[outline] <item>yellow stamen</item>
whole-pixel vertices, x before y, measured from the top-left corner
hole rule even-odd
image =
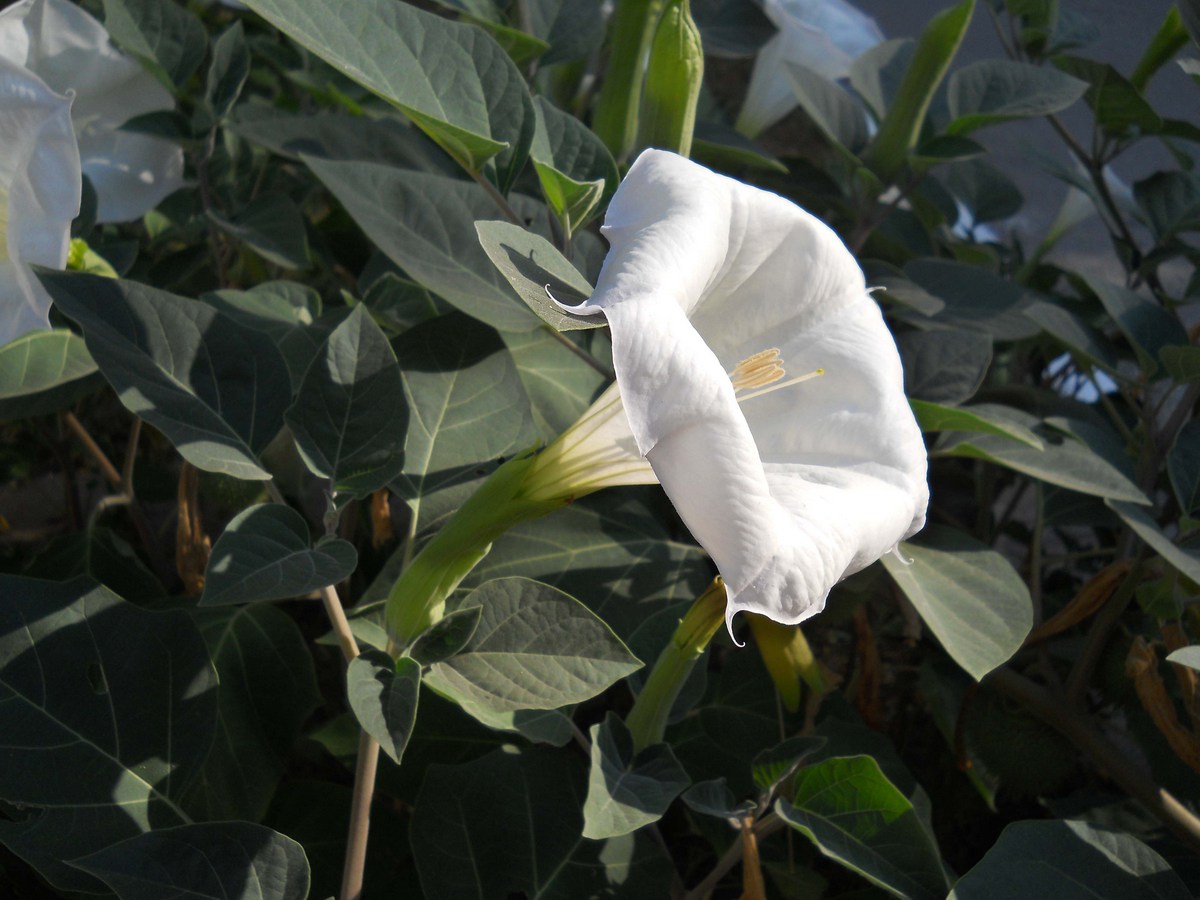
[[[825,372],[824,368],[819,368],[813,371],[780,383],[773,383],[769,386],[750,393],[737,396],[738,403],[751,399],[791,386],[801,383],[816,377],[823,376]]]
[[[729,375],[735,391],[765,386],[773,383],[784,377],[786,373],[780,361],[780,349],[771,348],[755,354],[740,362]]]

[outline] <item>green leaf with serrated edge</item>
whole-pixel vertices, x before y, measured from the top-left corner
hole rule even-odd
[[[1082,276],[1100,300],[1109,314],[1134,347],[1142,367],[1151,376],[1158,370],[1158,353],[1169,346],[1188,346],[1188,336],[1178,318],[1158,304],[1155,300],[1138,294],[1124,287],[1109,282],[1099,275],[1084,271]]]
[[[204,58],[208,42],[204,25],[182,5],[166,0],[104,0],[104,26],[116,44],[143,63],[169,89],[181,88]]]
[[[296,624],[284,613],[267,603],[250,606],[190,610],[208,648],[220,682],[215,741],[195,782],[183,798],[182,805],[195,819],[207,821],[232,820],[260,821],[266,813],[305,721],[320,702],[311,652]]]
[[[498,44],[479,28],[446,20],[407,4],[383,0],[331,0],[315,5],[302,0],[251,0],[252,9],[347,76],[392,103],[468,171],[479,172],[492,160],[497,168],[497,183],[504,193],[526,162],[534,130],[532,102],[522,74]],[[455,77],[447,82],[437,73],[453,72]]]
[[[250,58],[241,21],[237,20],[219,36],[213,44],[212,55],[205,85],[205,100],[216,119],[222,119],[230,112],[240,95],[249,74]]]
[[[602,315],[580,316],[564,311],[558,304],[577,306],[589,297],[593,289],[584,276],[544,238],[506,221],[491,220],[474,223],[479,243],[496,269],[507,281],[520,298],[547,324],[559,331],[599,328],[606,324]]]
[[[515,893],[544,900],[578,900],[583,897],[604,897],[623,900],[668,896],[673,868],[655,842],[639,833],[601,841],[590,841],[581,836],[582,819],[579,811],[584,789],[584,771],[570,756],[539,748],[498,750],[462,766],[431,765],[417,797],[411,833],[412,848],[424,895],[432,900],[459,900],[465,896],[485,900],[506,900]],[[472,812],[481,808],[490,811],[485,817]],[[544,815],[546,809],[556,810],[556,816]]]
[[[822,853],[895,896],[920,900],[944,897],[948,886],[936,845],[922,827],[910,801],[883,775],[873,757],[854,756],[829,759],[799,771],[792,801],[779,800],[775,810],[787,823],[810,839]]]
[[[387,484],[403,470],[407,415],[400,370],[392,347],[361,304],[332,332],[308,369],[296,400],[285,416],[305,464],[317,476],[329,480],[335,492],[361,497]]]
[[[869,136],[866,117],[860,105],[846,91],[830,80],[804,66],[785,62],[784,71],[794,96],[803,111],[828,139],[832,147],[851,159],[857,160],[857,154],[867,142]]]
[[[0,819],[0,843],[35,867],[59,891],[98,892],[99,882],[66,862],[138,834],[151,822],[159,828],[191,822],[179,801],[199,774],[213,740],[218,709],[217,678],[202,637],[184,612],[151,612],[131,605],[86,577],[61,584],[3,575],[0,579],[0,705],[4,710],[5,734],[21,736],[15,744],[9,740],[0,774],[0,797],[26,810],[20,820]]]
[[[1188,382],[1200,379],[1200,347],[1190,346],[1166,346],[1159,349],[1158,356],[1164,368],[1171,377],[1180,382]]]
[[[951,407],[914,399],[910,399],[909,403],[923,432],[958,431],[994,435],[1022,442],[1038,450],[1044,449],[1043,441],[1031,430],[1010,417],[1008,408],[993,404],[980,404],[968,407]]]
[[[404,471],[391,485],[409,504],[415,518],[415,529],[422,530],[458,506],[480,478],[491,472],[498,457],[528,448],[534,441],[525,393],[512,360],[494,331],[458,312],[425,322],[404,333],[393,343],[401,366],[409,414]]]
[[[1087,83],[1050,68],[1009,60],[991,59],[973,62],[954,72],[947,81],[947,96],[951,119],[948,130],[951,134],[962,134],[990,124],[1014,119],[1037,117],[1061,111],[1083,96],[1088,87]]]
[[[309,267],[307,237],[303,216],[298,206],[286,194],[266,193],[255,198],[236,216],[230,219],[212,212],[208,215],[224,232],[244,243],[269,262],[286,269],[304,269]]]
[[[1167,458],[1167,469],[1170,481],[1182,512],[1186,515],[1200,518],[1200,422],[1192,421],[1185,424],[1178,433]]]
[[[200,900],[225,900],[233,895],[246,900],[294,900],[308,895],[310,880],[309,864],[300,843],[263,825],[246,822],[210,822],[159,829],[120,841],[92,854],[72,860],[70,864],[99,878],[123,900],[157,900],[169,896]]]
[[[298,512],[282,504],[262,504],[245,510],[231,521],[214,546],[205,575],[205,588],[199,604],[207,606],[285,599],[303,595],[343,580],[352,574],[357,564],[357,554],[352,544],[336,538],[324,538],[313,547],[307,524]]]
[[[251,480],[270,479],[256,456],[278,433],[292,392],[285,362],[272,341],[260,332],[243,326],[203,304],[130,281],[82,275],[45,272],[38,274],[59,309],[82,326],[89,351],[126,408],[160,430],[189,462],[201,469]]]
[[[397,764],[401,763],[403,754],[415,726],[422,666],[414,660],[405,657],[395,660],[387,653],[368,648],[350,662],[347,672],[347,692],[352,711],[363,728]]]
[[[980,387],[992,359],[992,340],[977,331],[950,330],[908,331],[897,335],[896,341],[904,366],[904,391],[909,397],[928,402],[954,405],[970,399]]]
[[[1034,432],[1043,442],[1041,451],[1022,443],[989,435],[969,435],[961,433],[947,433],[930,452],[932,456],[953,456],[986,460],[1048,483],[1086,494],[1144,504],[1150,502],[1127,476],[1082,442],[1050,430],[1034,416],[1011,409],[1011,415],[1016,424]]]
[[[681,801],[691,809],[703,815],[726,819],[738,819],[754,812],[756,805],[753,801],[747,800],[739,802],[726,783],[725,777],[694,784],[681,795]]]
[[[805,763],[807,757],[819,751],[827,743],[824,737],[812,735],[802,735],[790,738],[756,755],[752,764],[752,775],[755,783],[761,790],[771,790],[796,771],[798,767]]]
[[[624,835],[660,819],[675,798],[691,783],[668,744],[656,744],[635,753],[628,727],[611,711],[604,721],[591,727],[591,763],[587,795],[583,807],[583,836],[595,840]]]
[[[1117,374],[1117,362],[1115,354],[1107,339],[1085,322],[1057,304],[1036,300],[1023,310],[1023,314],[1035,322],[1051,335],[1092,364],[1099,366],[1112,374]]]
[[[613,632],[583,604],[553,587],[523,577],[492,580],[473,591],[463,603],[484,607],[479,624],[468,645],[457,655],[432,667],[427,677],[430,685],[444,693],[500,712],[521,709],[552,709],[589,699],[642,666]]]
[[[1015,900],[1019,898],[1046,897],[1067,900],[1102,897],[1117,897],[1141,900],[1186,900],[1193,895],[1161,856],[1134,837],[1078,821],[1021,821],[1008,825],[988,853],[954,885],[948,900]]]
[[[1023,580],[1004,557],[964,534],[941,528],[930,528],[924,535],[924,544],[901,543],[899,553],[903,560],[891,555],[882,558],[885,567],[952,658],[977,680],[1009,659],[1021,646],[1033,625],[1032,600]]]
[[[446,660],[460,652],[469,643],[477,628],[481,617],[482,609],[476,605],[454,610],[435,623],[415,640],[408,650],[408,655],[422,665],[427,666]]]
[[[483,191],[474,183],[361,162],[349,163],[305,157],[306,163],[339,200],[375,245],[416,281],[462,311],[500,330],[529,331],[541,323],[514,295],[504,278],[492,265],[478,242],[474,222],[495,216],[496,208]],[[510,200],[520,210],[531,210],[532,202],[515,196]]]
[[[1172,652],[1166,657],[1167,661],[1188,667],[1196,670],[1200,670],[1200,645],[1193,645],[1181,648]]]
[[[1145,508],[1130,503],[1106,499],[1106,504],[1118,514],[1121,518],[1149,547],[1160,555],[1167,563],[1197,584],[1200,584],[1200,554],[1181,548],[1168,537],[1151,517]]]
[[[545,196],[555,214],[569,222],[572,232],[579,230],[593,215],[601,210],[615,191],[620,179],[616,164],[607,148],[579,119],[560,110],[540,96],[535,101],[537,126],[530,152]]]
[[[78,398],[96,389],[103,381],[96,364],[88,352],[83,338],[65,329],[32,331],[0,347],[0,421],[11,421],[55,412],[68,406]]]

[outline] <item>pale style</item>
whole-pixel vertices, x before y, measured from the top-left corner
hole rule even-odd
[[[70,99],[55,92],[31,72],[0,57],[0,187],[0,346],[31,330],[48,327],[49,296],[29,267],[34,264],[61,269],[66,264],[71,221],[79,212],[81,188],[80,161],[70,118]]]
[[[797,104],[787,70],[788,64],[801,65],[831,80],[845,78],[854,59],[884,39],[874,20],[843,0],[764,0],[764,11],[779,31],[759,51],[737,125],[744,134],[755,136],[787,115]]]
[[[609,206],[603,231],[611,246],[594,293],[575,313],[604,315],[612,331],[614,365],[624,417],[611,389],[549,450],[562,462],[582,462],[590,454],[615,483],[651,480],[631,449],[643,455],[689,529],[712,557],[728,588],[727,624],[739,610],[759,613],[785,624],[797,624],[820,611],[833,584],[883,556],[923,526],[928,499],[925,445],[902,389],[902,370],[895,343],[852,255],[832,230],[799,207],[775,195],[719,175],[674,154],[648,149],[635,162]]]
[[[58,93],[75,92],[71,113],[84,171],[97,192],[99,222],[120,222],[138,218],[183,184],[183,150],[166,140],[119,130],[125,122],[141,114],[174,108],[174,98],[138,62],[117,50],[101,23],[69,0],[22,0],[0,12],[0,57],[30,69]]]

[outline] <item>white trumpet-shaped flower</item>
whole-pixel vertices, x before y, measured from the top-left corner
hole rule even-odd
[[[786,68],[787,64],[801,65],[831,80],[845,78],[854,59],[884,39],[874,20],[843,0],[764,0],[764,11],[779,31],[759,50],[738,122],[738,130],[750,136],[756,135],[787,115],[797,104]]]
[[[30,71],[0,58],[0,344],[5,344],[28,331],[48,327],[49,296],[29,267],[32,263],[62,269],[68,256],[70,222],[79,212],[81,189],[80,159],[71,124],[70,99],[55,92]]]
[[[571,482],[585,490],[604,484],[658,480],[693,534],[715,561],[728,590],[727,623],[740,611],[758,612],[784,624],[797,624],[820,611],[833,584],[878,559],[923,526],[928,499],[925,444],[902,391],[902,370],[896,346],[851,254],[831,229],[796,205],[776,195],[736,182],[671,153],[648,149],[635,162],[609,206],[603,231],[611,246],[593,296],[571,312],[604,315],[611,329],[617,384],[552,446],[537,467],[551,494]]]
[[[128,221],[139,217],[183,184],[183,154],[179,147],[165,140],[120,130],[123,124],[138,115],[175,107],[171,95],[139,63],[119,52],[100,23],[70,0],[22,0],[0,11],[0,57],[30,69],[55,91],[75,94],[71,112],[84,170],[96,191],[98,203],[97,217],[100,222]]]

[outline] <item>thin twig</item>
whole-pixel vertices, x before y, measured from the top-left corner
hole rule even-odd
[[[133,477],[136,461],[138,440],[139,441],[142,422],[140,418],[135,416],[130,431],[127,441],[126,452],[121,474],[121,484],[124,492],[132,499],[134,495],[133,484]]]
[[[1153,813],[1170,831],[1196,852],[1200,852],[1200,820],[1166,789],[1159,786],[1140,766],[1107,740],[1096,725],[1089,719],[1074,712],[1063,699],[1024,677],[1006,668],[999,668],[988,676],[987,683],[1024,706],[1033,714],[1059,732],[1093,760],[1100,770],[1123,790]]]
[[[74,432],[99,465],[106,478],[113,486],[118,488],[122,486],[122,475],[82,424],[71,411],[64,413],[64,419],[69,428]]]

